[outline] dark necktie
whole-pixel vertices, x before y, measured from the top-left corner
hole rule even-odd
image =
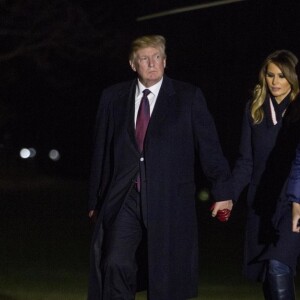
[[[149,95],[150,91],[146,88],[143,92],[143,97],[142,97],[137,116],[136,125],[136,140],[138,147],[139,151],[142,152],[143,150],[144,139],[150,118],[150,110],[149,101],[147,96]],[[136,186],[138,191],[140,192],[141,188],[141,181],[140,174],[138,174],[136,181]]]
[[[150,118],[150,107],[148,97],[150,90],[146,89],[143,92],[143,97],[142,97],[137,116],[136,125],[136,139],[138,147],[141,153],[143,149],[144,140],[148,125]]]

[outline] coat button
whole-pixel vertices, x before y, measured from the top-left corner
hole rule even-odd
[[[142,157],[141,156],[140,161],[144,161],[144,158]]]

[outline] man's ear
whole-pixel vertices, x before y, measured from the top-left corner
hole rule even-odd
[[[130,60],[129,63],[133,71],[136,72],[136,69],[134,64],[133,61]]]

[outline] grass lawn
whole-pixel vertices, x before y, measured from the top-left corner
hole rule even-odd
[[[1,176],[0,185],[0,300],[82,300],[86,299],[88,268],[89,245],[91,230],[86,214],[87,190],[86,182],[47,177],[48,176],[19,177],[11,179]],[[228,224],[221,224],[210,218],[205,205],[199,204],[200,270],[199,297],[194,299],[211,300],[238,300],[263,299],[260,285],[247,282],[241,276],[243,214],[234,216]],[[141,292],[137,294],[136,300],[146,300],[146,292]]]

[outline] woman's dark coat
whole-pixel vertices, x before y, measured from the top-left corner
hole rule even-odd
[[[294,160],[289,177],[287,189],[287,194],[289,198],[290,201],[300,203],[300,142],[297,147],[295,160]]]
[[[147,221],[148,268],[148,292],[151,300],[180,300],[193,297],[197,294],[198,278],[198,264],[197,229],[195,205],[195,161],[200,160],[204,172],[212,183],[212,192],[216,200],[232,199],[232,184],[230,170],[220,148],[215,126],[200,89],[188,84],[172,80],[165,76],[150,120],[144,147],[144,161],[140,162],[141,155],[137,148],[134,135],[134,103],[136,80],[119,84],[109,88],[103,92],[98,113],[94,154],[92,162],[91,181],[89,209],[100,208],[100,216],[96,225],[91,253],[91,267],[89,291],[89,300],[101,300],[101,276],[99,268],[103,235],[106,227],[112,223],[140,169],[143,184],[141,193],[144,217]]]
[[[290,206],[286,194],[286,183],[295,154],[295,150],[300,137],[300,122],[294,119],[294,104],[300,101],[290,104],[284,116],[276,125],[272,124],[270,105],[267,99],[263,105],[265,116],[261,123],[254,125],[250,114],[250,104],[247,104],[243,121],[242,134],[240,146],[240,155],[233,170],[234,186],[235,193],[234,200],[238,200],[243,189],[248,185],[247,198],[247,214],[245,238],[244,274],[248,278],[256,281],[264,279],[265,261],[269,259],[277,259],[288,265],[295,270],[297,257],[300,247],[299,243],[291,231]]]

